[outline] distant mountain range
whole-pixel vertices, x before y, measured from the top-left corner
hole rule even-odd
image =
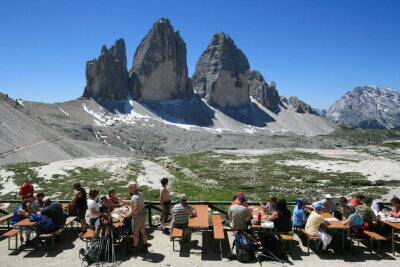
[[[327,118],[334,122],[339,124],[362,128],[390,129],[400,127],[400,92],[389,88],[373,86],[365,86],[363,87],[357,87],[340,98],[335,104],[331,106],[327,112]]]

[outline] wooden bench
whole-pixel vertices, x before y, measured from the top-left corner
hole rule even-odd
[[[62,227],[57,229],[52,232],[44,234],[40,234],[38,237],[39,240],[42,239],[44,240],[44,249],[47,250],[47,241],[50,240],[51,240],[51,250],[55,250],[54,249],[55,236],[58,235],[65,229],[63,225]]]
[[[86,242],[86,248],[88,248],[89,244],[87,243],[91,242],[92,238],[93,238],[95,231],[91,229],[88,229],[85,234],[84,233],[81,237],[82,240]]]
[[[66,222],[65,224],[67,229],[69,224],[71,227],[71,231],[73,228],[73,223],[77,217],[75,216],[70,216],[66,218]]]
[[[282,241],[282,246],[284,242],[285,243],[289,243],[289,250],[291,253],[292,247],[292,241],[294,241],[294,238],[292,234],[286,233],[280,233],[282,234],[278,234],[278,238]]]
[[[222,247],[221,243],[225,238],[224,230],[223,229],[222,224],[222,220],[221,215],[217,214],[219,215],[214,215],[212,216],[213,226],[213,234],[214,240],[218,240],[219,242],[219,247],[221,253],[222,251]]]
[[[370,240],[370,249],[372,254],[373,244],[373,242],[376,241],[378,241],[378,249],[380,249],[380,241],[385,241],[388,239],[382,236],[377,233],[370,231],[365,230],[364,233],[364,234],[368,236]]]
[[[10,230],[10,221],[13,216],[13,213],[11,213],[6,215],[5,215],[1,217],[0,218],[0,223],[5,222],[3,221],[7,221],[7,230]]]
[[[173,244],[173,251],[175,251],[174,247],[175,239],[181,239],[183,235],[183,229],[175,228],[173,228],[171,235],[172,240]]]
[[[10,246],[11,237],[14,237],[15,235],[15,249],[13,250],[17,250],[18,246],[18,234],[22,232],[21,231],[20,229],[12,229],[5,233],[0,237],[4,238],[2,237],[7,237],[8,239],[8,249],[11,250],[12,250]]]
[[[307,233],[306,233],[305,229],[300,229],[301,232],[306,236],[307,240],[307,252],[309,255],[309,246],[310,240],[314,241],[321,240],[321,237],[317,236],[310,235]]]

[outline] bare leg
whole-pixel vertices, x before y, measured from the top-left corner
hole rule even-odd
[[[140,229],[142,236],[143,240],[143,244],[147,244],[148,240],[147,232],[145,231],[145,227],[144,224],[141,230]]]
[[[136,232],[133,232],[133,248],[136,248],[138,244],[139,240],[139,235],[138,231],[134,231]]]

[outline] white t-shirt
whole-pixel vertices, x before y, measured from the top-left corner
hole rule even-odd
[[[100,212],[100,208],[99,204],[95,201],[91,199],[88,199],[87,202],[88,209],[90,210],[90,218],[98,218],[101,216],[99,215],[93,215],[91,211],[92,208],[95,207],[95,211],[98,212]]]

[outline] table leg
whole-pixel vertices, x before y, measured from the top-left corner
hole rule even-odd
[[[394,227],[392,227],[392,248],[393,256],[395,256],[395,248],[394,233]]]
[[[342,254],[344,254],[345,248],[345,231],[343,228],[342,233]]]

